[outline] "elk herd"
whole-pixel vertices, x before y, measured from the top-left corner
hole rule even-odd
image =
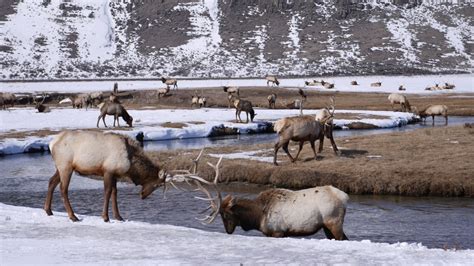
[[[348,239],[343,230],[344,218],[349,197],[346,193],[332,186],[323,186],[294,191],[286,189],[272,189],[262,192],[254,199],[241,198],[229,195],[223,198],[218,185],[222,156],[216,164],[207,163],[216,172],[212,182],[199,176],[198,165],[203,155],[203,150],[193,162],[194,166],[189,170],[179,170],[169,171],[163,166],[156,163],[146,155],[138,142],[126,136],[108,132],[78,131],[64,131],[54,137],[49,146],[55,165],[55,171],[49,182],[44,208],[47,215],[53,215],[51,208],[54,189],[60,184],[60,193],[70,220],[79,221],[74,212],[69,200],[68,189],[73,171],[86,176],[91,175],[100,176],[104,183],[104,199],[102,213],[103,221],[109,221],[109,203],[111,199],[113,217],[117,220],[122,221],[117,202],[117,183],[119,179],[127,178],[136,185],[143,186],[139,196],[144,200],[159,187],[163,187],[165,194],[168,183],[174,186],[175,179],[183,178],[208,197],[204,199],[209,201],[211,213],[202,220],[210,224],[220,215],[226,232],[231,235],[238,226],[245,230],[259,230],[266,236],[277,237],[312,235],[322,228],[328,239],[344,240]],[[282,106],[300,108],[300,115],[278,119],[272,126],[278,137],[273,149],[273,164],[278,166],[277,157],[278,152],[281,147],[291,162],[297,161],[305,142],[309,142],[316,161],[318,152],[322,152],[324,139],[328,138],[336,155],[340,153],[333,136],[336,100],[331,96],[327,105],[312,115],[303,115],[303,104],[308,101],[308,94],[300,87],[298,91],[299,98]],[[107,100],[103,92],[83,93],[72,96],[69,100],[73,108],[90,108],[96,106],[100,111],[96,124],[98,128],[101,118],[106,128],[105,115],[114,116],[114,124],[120,127],[119,118],[123,118],[129,127],[133,127],[133,118],[127,111],[119,99],[118,85],[116,82]],[[252,102],[243,98],[241,88],[234,86],[222,86],[229,108],[235,108],[235,122],[242,122],[241,111],[246,112],[246,123],[252,123],[256,115]],[[448,124],[448,109],[446,105],[431,105],[420,110],[411,106],[407,97],[399,93],[392,93],[387,97],[392,109],[398,104],[403,112],[412,111],[424,120],[429,117],[442,116]],[[171,85],[174,90],[178,90],[177,79],[164,78],[160,79],[166,87],[157,90],[158,99],[170,94]],[[201,89],[200,95],[196,90],[191,98],[191,107],[206,107],[207,99]],[[41,114],[52,111],[45,103],[46,95],[32,98],[35,107]],[[0,96],[0,102],[2,109],[15,104],[15,94],[4,92]],[[304,86],[321,86],[327,89],[333,89],[336,84],[321,80],[305,81]],[[277,96],[276,92],[271,92],[266,98],[269,109],[276,109]],[[276,76],[266,76],[267,86],[279,86],[280,82]],[[290,141],[297,142],[299,146],[295,157],[290,154],[289,145]],[[381,82],[374,82],[369,85],[375,87],[383,86]],[[453,89],[454,85],[446,83],[443,89]],[[357,81],[351,81],[350,86],[361,86]],[[398,90],[403,91],[407,89],[402,85]],[[209,189],[214,189],[215,197]],[[319,141],[318,151],[315,142]]]

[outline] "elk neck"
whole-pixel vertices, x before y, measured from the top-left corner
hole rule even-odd
[[[238,199],[235,204],[232,208],[232,210],[239,220],[239,224],[243,230],[248,231],[253,229],[260,230],[260,226],[263,215],[263,208],[260,203],[252,200],[246,199]]]

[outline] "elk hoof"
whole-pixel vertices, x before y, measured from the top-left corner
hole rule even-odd
[[[49,209],[45,209],[45,211],[48,216],[52,216],[53,214],[53,212]]]
[[[276,166],[279,166],[277,162],[274,162],[275,167]]]
[[[74,215],[73,215],[69,217],[72,222],[76,222],[81,221]]]
[[[124,222],[123,221],[125,220],[120,216],[115,216],[114,218],[118,221]]]

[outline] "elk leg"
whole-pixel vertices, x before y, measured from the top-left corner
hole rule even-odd
[[[327,226],[327,229],[329,229],[331,233],[334,237],[334,239],[339,240],[349,240],[343,231],[342,227],[342,223],[335,223],[337,224],[332,224]]]
[[[97,124],[97,128],[99,128],[99,124],[101,116],[100,114],[98,117]]]
[[[448,117],[449,116],[445,115],[445,125],[448,125]]]
[[[79,220],[75,215],[70,203],[68,196],[68,188],[70,181],[72,173],[72,169],[68,169],[61,173],[60,172],[60,177],[62,177],[60,183],[61,192],[63,200],[64,205],[70,219],[74,222],[79,221]]]
[[[114,178],[111,174],[107,173],[105,173],[104,176],[104,202],[102,216],[104,222],[109,222],[108,210],[109,202],[112,192],[113,183],[112,179]]]
[[[289,152],[288,148],[289,142],[285,142],[287,143],[284,143],[282,147],[285,152],[289,158],[290,158],[291,162],[295,162],[295,160],[291,155]]]
[[[103,123],[106,128],[107,126],[105,122],[105,116],[107,115],[103,115],[102,118]]]
[[[295,158],[294,159],[295,162],[297,160],[302,149],[304,144],[304,141],[300,141],[299,144],[299,149]]]
[[[327,128],[325,134],[326,132],[326,137],[330,139],[333,150],[336,155],[339,155],[339,151],[336,144],[333,136],[332,125],[331,125],[330,129],[329,127]]]
[[[315,141],[310,141],[311,147],[313,151],[315,159],[316,161],[317,157],[317,154],[315,148]]]
[[[57,169],[55,173],[50,179],[49,182],[47,195],[44,206],[44,209],[48,216],[53,215],[52,211],[51,210],[51,206],[53,195],[53,193],[60,181],[59,171]]]
[[[434,118],[436,116],[432,115],[432,125],[434,126],[435,123]]]
[[[246,113],[246,123],[250,122],[249,121],[249,115],[247,111]]]
[[[114,178],[112,178],[112,207],[114,218],[119,221],[123,221],[123,219],[120,214],[119,212],[117,200],[117,180],[114,176]]]
[[[280,147],[280,142],[277,142],[274,147],[274,165],[278,166],[277,159],[277,153],[279,149],[281,146]]]
[[[324,226],[323,229],[325,234],[327,238],[328,239],[332,239],[336,238],[334,236],[329,229]]]
[[[318,151],[320,154],[323,150],[324,138],[324,134],[321,134],[323,135],[319,137],[319,146]]]

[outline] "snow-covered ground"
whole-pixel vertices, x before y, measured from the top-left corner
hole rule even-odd
[[[335,88],[330,90],[325,89],[321,87],[305,87],[309,90],[352,92],[380,92],[389,93],[398,92],[399,85],[403,85],[407,89],[401,93],[408,94],[412,93],[421,94],[456,93],[474,93],[474,76],[470,74],[464,75],[439,75],[417,76],[361,76],[339,77],[313,77],[303,78],[281,79],[280,87],[303,87],[306,81],[318,80],[322,79],[335,84]],[[0,82],[0,91],[5,92],[27,92],[31,93],[44,91],[53,92],[86,92],[104,90],[112,90],[114,81],[93,81],[73,82],[63,81],[61,82]],[[224,86],[238,86],[242,87],[257,86],[266,86],[266,79],[187,79],[183,78],[178,80],[179,89],[185,89],[208,88]],[[128,80],[118,81],[120,90],[134,90],[157,89],[165,86],[160,80],[150,81]],[[453,90],[431,91],[424,90],[426,87],[430,87],[436,84],[444,85],[446,83],[454,84],[456,86]],[[371,87],[370,84],[378,81],[382,82],[382,87]],[[349,85],[352,80],[356,81],[361,85],[355,86]]]
[[[122,130],[118,132],[134,137],[142,133],[145,140],[162,140],[208,137],[214,127],[225,127],[238,129],[241,134],[258,130],[263,124],[258,122],[274,121],[283,117],[299,115],[299,110],[292,110],[284,109],[280,110],[256,109],[257,116],[253,123],[234,123],[235,111],[231,109],[202,108],[191,110],[187,109],[139,110],[129,110],[130,115],[134,118],[134,127],[130,130]],[[95,128],[98,114],[97,110],[72,109],[68,108],[53,109],[50,113],[39,113],[33,108],[13,108],[8,111],[0,112],[0,134],[26,132],[40,130],[48,130],[57,131],[67,129],[80,129]],[[357,121],[373,124],[382,128],[403,126],[415,117],[412,113],[383,111],[369,111],[337,110],[335,114],[342,113],[356,114],[362,119],[356,120],[335,120],[335,124],[341,127],[352,122]],[[34,150],[47,150],[47,146],[52,136],[45,137],[27,137],[23,139],[9,138],[0,140],[0,154],[12,154],[26,152]],[[161,125],[167,122],[184,124],[182,128],[172,128]],[[107,116],[106,121],[108,127],[113,125],[113,116]],[[369,115],[385,116],[383,119],[370,119]],[[317,110],[304,110],[306,115],[315,114]],[[125,122],[121,120],[121,126],[126,126]],[[103,124],[101,120],[99,126],[103,129]],[[241,117],[245,120],[245,113]]]
[[[0,203],[0,256],[2,265],[22,265],[26,264],[43,265],[58,264],[62,265],[97,264],[138,264],[142,265],[171,264],[215,265],[230,264],[330,264],[373,265],[387,264],[406,265],[420,264],[427,265],[470,265],[474,259],[474,250],[453,250],[429,249],[417,243],[398,243],[394,244],[374,243],[368,240],[358,241],[336,241],[312,239],[276,238],[235,235],[230,235],[175,226],[128,221],[104,223],[101,218],[82,215],[83,221],[76,223],[70,222],[65,213],[55,212],[54,216],[49,217],[40,209],[11,206]]]

